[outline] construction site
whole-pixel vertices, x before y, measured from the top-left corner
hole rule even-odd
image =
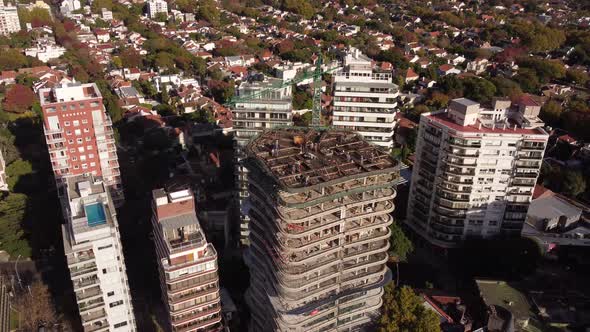
[[[250,331],[356,331],[368,325],[379,313],[384,285],[391,280],[391,273],[387,267],[390,231],[394,207],[395,187],[401,180],[399,173],[401,164],[387,153],[351,131],[302,128],[290,128],[266,131],[251,141],[246,148],[247,158],[244,163],[249,171],[249,202],[247,212],[250,218],[250,247],[246,255],[246,263],[250,266],[251,282],[246,297],[252,312]]]

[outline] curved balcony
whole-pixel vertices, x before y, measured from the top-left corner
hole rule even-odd
[[[281,206],[277,207],[278,216],[285,221],[292,223],[300,223],[314,218],[321,214],[338,212],[343,207],[350,208],[359,205],[364,205],[385,200],[393,200],[396,195],[396,191],[390,188],[388,188],[379,190],[381,194],[367,194],[367,191],[350,195],[340,198],[338,202],[328,201],[321,204],[307,207],[303,209],[293,209]]]

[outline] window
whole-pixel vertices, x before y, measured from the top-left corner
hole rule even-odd
[[[76,158],[75,156],[70,159],[73,161],[77,161],[77,156]]]
[[[78,120],[74,120],[73,122],[73,126],[79,126],[79,121]]]
[[[102,269],[102,273],[105,274],[107,273],[107,269]]]
[[[113,247],[112,246],[112,244],[110,245],[99,247],[98,246],[98,250],[102,250],[105,249]]]
[[[81,144],[83,142],[82,138],[78,138],[77,141],[78,144]]]
[[[86,124],[89,122],[85,119],[83,119],[82,122],[82,124]]]
[[[62,105],[61,107],[62,111],[68,110],[67,109],[67,105]]]
[[[76,105],[72,104],[70,104],[70,108],[69,106],[70,110],[75,110],[76,109]]]
[[[78,170],[76,169],[79,169],[79,167],[80,166],[76,165],[75,164],[74,169]]]
[[[87,133],[89,132],[89,129],[88,128],[84,128],[84,132]]]
[[[68,130],[67,132],[66,130],[66,135],[71,135],[72,133],[72,132]]]
[[[90,165],[91,167],[95,167],[96,165],[96,163],[95,162],[91,162]]]
[[[69,121],[65,121],[64,124],[64,126],[70,126],[70,122]]]
[[[108,298],[109,297],[114,295],[114,291],[111,291],[107,293]]]
[[[80,158],[81,161],[85,161],[86,160],[86,156],[85,155],[81,155]]]
[[[120,323],[114,324],[114,328],[117,328],[122,327],[127,325],[127,321],[125,321]]]
[[[88,167],[88,165],[86,164],[82,164],[82,169],[87,169]]]
[[[120,301],[116,301],[109,304],[110,307],[112,308],[120,305],[123,304],[123,300],[118,300]]]
[[[84,151],[84,147],[78,147],[78,152],[83,153]]]
[[[72,139],[68,140],[69,145],[70,144],[73,144],[74,142],[74,140],[70,140]]]
[[[87,146],[87,150],[93,150],[93,146],[89,145]]]
[[[68,151],[71,153],[75,153],[76,151],[76,149],[73,149],[73,148]]]
[[[94,159],[94,154],[90,153],[88,156],[88,158],[92,159],[93,157]]]
[[[86,138],[87,143],[89,141],[91,141],[91,137],[89,136],[87,137]]]
[[[75,131],[75,135],[77,135],[78,136],[82,134],[80,133],[82,133],[80,129],[76,129]]]

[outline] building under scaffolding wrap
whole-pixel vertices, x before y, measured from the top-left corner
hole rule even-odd
[[[383,286],[391,280],[391,273],[387,266],[390,232],[389,227],[393,221],[391,213],[394,209],[395,186],[400,180],[399,172],[400,164],[387,153],[365,141],[361,136],[350,131],[291,128],[267,131],[251,141],[246,148],[247,157],[245,164],[249,171],[249,215],[251,219],[250,246],[246,254],[246,261],[250,268],[251,282],[246,297],[252,313],[250,331],[352,331],[361,330],[377,317],[382,301]]]

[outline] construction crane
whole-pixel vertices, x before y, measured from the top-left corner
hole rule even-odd
[[[292,85],[300,83],[313,77],[313,95],[312,120],[311,125],[314,127],[321,127],[321,109],[322,111],[321,96],[322,93],[321,89],[322,75],[325,74],[330,73],[340,68],[339,66],[333,67],[323,71],[322,69],[323,59],[322,55],[320,53],[316,61],[315,67],[313,71],[307,71],[302,75],[293,79],[284,81],[280,86],[261,90],[254,93],[241,96],[234,96],[224,105],[228,107],[235,107],[236,104],[258,99],[263,96],[273,91],[276,91]]]

